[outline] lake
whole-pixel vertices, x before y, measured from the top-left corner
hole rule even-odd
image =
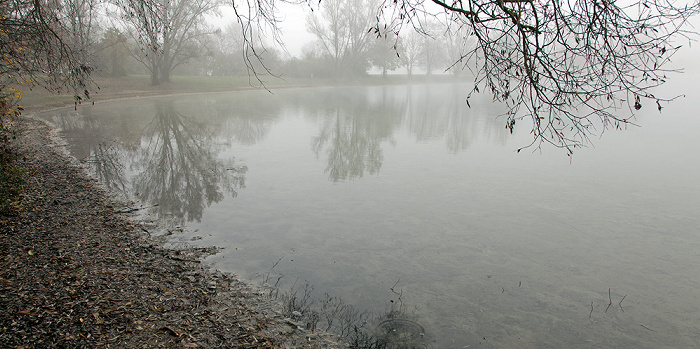
[[[504,111],[486,95],[464,102],[469,84],[419,84],[393,86],[304,88],[123,100],[50,112],[42,116],[59,126],[71,153],[111,191],[141,200],[151,217],[159,218],[175,245],[219,246],[222,250],[205,260],[216,268],[236,274],[248,281],[278,286],[281,299],[293,304],[298,323],[355,335],[354,339],[381,338],[391,348],[688,348],[700,344],[700,144],[700,98],[690,95],[666,106],[661,114],[649,101],[636,118],[641,127],[605,131],[591,146],[575,151],[572,159],[557,148],[515,150],[530,143],[529,125],[522,120],[511,135],[503,118],[495,118]],[[683,93],[682,83],[668,90]]]

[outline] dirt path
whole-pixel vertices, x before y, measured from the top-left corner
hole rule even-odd
[[[27,180],[21,210],[14,216],[0,216],[0,337],[0,348],[84,347],[137,348],[169,347],[186,348],[240,347],[245,348],[328,348],[339,347],[328,334],[305,332],[283,316],[264,291],[257,291],[234,277],[201,267],[198,259],[206,250],[173,250],[162,248],[160,243],[149,238],[140,225],[121,212],[124,206],[110,200],[97,182],[86,175],[56,142],[55,131],[44,122],[30,117],[17,122],[20,133],[12,145],[22,157],[19,165],[26,170]]]

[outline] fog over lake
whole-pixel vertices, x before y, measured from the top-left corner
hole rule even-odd
[[[642,108],[635,121],[643,126],[607,131],[589,147],[576,150],[571,160],[563,150],[552,148],[516,150],[532,141],[527,121],[518,122],[512,135],[498,115],[504,111],[485,94],[464,103],[470,85],[437,83],[412,85],[325,87],[178,96],[116,101],[50,112],[42,116],[59,126],[72,154],[111,190],[137,198],[173,233],[172,242],[223,248],[205,261],[253,282],[276,284],[283,290],[294,289],[303,294],[308,284],[319,307],[332,296],[357,309],[404,320],[422,331],[410,348],[691,348],[700,344],[700,180],[699,98],[680,98],[659,112],[651,104]],[[695,87],[678,82],[668,88],[679,93]]]

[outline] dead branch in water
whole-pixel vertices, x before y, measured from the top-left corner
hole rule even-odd
[[[609,303],[605,311],[606,314],[607,312],[610,307],[612,303],[611,298],[611,290],[609,287]]]
[[[618,304],[619,304],[621,311],[624,312],[624,310],[621,305],[622,301],[626,298],[626,295],[624,295]]]

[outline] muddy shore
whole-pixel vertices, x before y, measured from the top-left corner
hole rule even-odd
[[[0,310],[0,348],[39,348],[58,347],[81,348],[152,348],[156,347],[199,348],[233,347],[246,348],[342,348],[331,335],[304,330],[280,312],[281,307],[262,290],[242,282],[233,275],[221,273],[202,265],[199,258],[212,251],[208,249],[165,249],[163,242],[151,237],[143,226],[129,217],[127,204],[112,200],[96,181],[85,174],[74,159],[67,155],[51,125],[31,117],[23,117],[14,124],[18,132],[11,146],[20,156],[19,166],[25,171],[26,185],[18,212],[10,216],[0,216]]]

